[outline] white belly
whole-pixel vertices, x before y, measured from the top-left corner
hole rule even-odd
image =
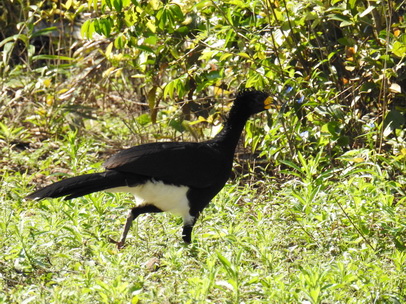
[[[153,205],[163,211],[180,215],[185,219],[190,219],[189,210],[190,210],[189,203],[186,195],[189,188],[185,186],[166,185],[161,181],[148,181],[147,183],[133,187],[129,187],[127,186],[114,188],[105,190],[109,192],[123,192],[132,193],[135,197],[137,206],[148,205],[148,204]]]

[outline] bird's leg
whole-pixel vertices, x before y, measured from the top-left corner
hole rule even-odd
[[[189,215],[186,217],[184,217],[184,223],[183,227],[182,238],[185,243],[190,244],[191,242],[191,237],[193,228],[195,223],[196,223],[198,216],[198,214],[194,216],[190,215]]]
[[[120,241],[116,241],[111,238],[109,238],[109,242],[112,243],[116,244],[118,249],[120,249],[123,247],[124,247],[125,240],[127,236],[128,232],[132,225],[132,221],[140,214],[134,215],[133,210],[136,208],[132,208],[129,213],[127,217],[127,219],[125,225]]]
[[[138,206],[131,209],[128,215],[120,241],[116,241],[110,238],[109,239],[110,242],[116,244],[119,250],[120,249],[124,247],[124,246],[127,235],[132,225],[132,223],[140,214],[149,213],[155,213],[162,212],[162,210],[158,208],[153,205],[145,205],[141,206]]]
[[[193,228],[193,226],[189,225],[184,225],[183,227],[182,238],[185,243],[190,244],[191,242],[191,236]]]
[[[127,235],[132,225],[133,220],[140,214],[138,212],[138,214],[134,212],[135,207],[131,209],[127,217],[123,232],[119,242],[117,243],[117,247],[120,249],[124,246]]]

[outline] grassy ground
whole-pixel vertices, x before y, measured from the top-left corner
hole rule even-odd
[[[401,190],[403,186],[391,179],[388,172],[377,164],[377,156],[372,151],[361,151],[342,159],[341,167],[329,171],[319,170],[318,158],[302,159],[300,167],[286,161],[285,181],[266,176],[248,184],[241,176],[228,184],[205,211],[196,225],[193,244],[188,247],[181,242],[181,218],[165,214],[140,216],[130,231],[127,247],[119,251],[107,241],[108,237],[118,238],[125,220],[125,216],[132,203],[131,197],[123,194],[97,193],[70,201],[58,199],[35,202],[22,200],[32,190],[34,182],[47,183],[60,177],[60,172],[75,174],[99,170],[104,153],[110,147],[107,141],[91,140],[87,137],[71,133],[65,137],[44,141],[36,146],[24,150],[10,144],[2,146],[4,167],[2,171],[0,202],[0,303],[406,303],[406,253],[405,249],[406,215],[406,202]],[[30,175],[17,169],[21,167],[30,168]],[[58,173],[48,179],[43,176]]]

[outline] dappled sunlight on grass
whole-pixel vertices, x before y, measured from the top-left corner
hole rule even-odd
[[[258,185],[229,183],[204,212],[196,226],[193,243],[188,247],[181,242],[180,218],[162,214],[141,216],[132,228],[127,246],[120,251],[107,241],[108,236],[117,236],[132,200],[126,195],[98,193],[70,201],[57,199],[34,202],[15,200],[2,196],[0,225],[3,247],[0,264],[2,289],[16,302],[32,297],[36,302],[49,301],[63,302],[96,300],[97,302],[148,301],[155,299],[172,302],[222,302],[225,298],[234,303],[262,301],[272,299],[276,302],[350,302],[354,299],[364,299],[368,302],[402,299],[404,295],[406,257],[404,253],[405,213],[405,199],[395,199],[396,194],[385,178],[375,174],[373,164],[364,166],[371,174],[367,176],[358,170],[340,177],[337,173],[323,180],[323,187],[315,193],[308,188],[314,186],[297,178],[288,181],[277,191],[273,181],[262,180]],[[18,188],[23,194],[28,188],[9,176],[3,183]]]

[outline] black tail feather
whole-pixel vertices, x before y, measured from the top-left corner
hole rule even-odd
[[[78,176],[66,179],[52,184],[36,191],[26,197],[26,199],[32,199],[55,198],[65,196],[67,197],[64,199],[71,199],[95,192],[128,185],[135,185],[136,183],[132,177],[130,184],[126,175],[120,172],[109,170],[101,173],[95,173]]]

